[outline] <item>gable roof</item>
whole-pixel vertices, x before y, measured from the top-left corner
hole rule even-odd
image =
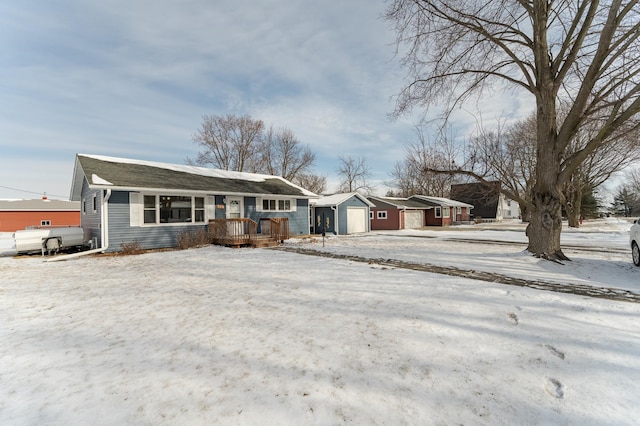
[[[464,207],[473,208],[473,205],[450,199],[442,197],[435,197],[419,195],[413,195],[408,199],[412,199],[420,201],[432,206],[457,207]]]
[[[451,196],[468,203],[473,203],[474,207],[474,215],[486,218],[495,218],[497,214],[498,206],[500,198],[500,192],[501,184],[498,180],[491,182],[475,182],[463,184],[457,184],[451,185]]]
[[[137,191],[141,190],[156,191],[175,191],[198,192],[224,195],[228,194],[255,195],[282,195],[300,198],[317,198],[317,195],[277,176],[220,170],[200,167],[103,156],[77,154],[71,191],[71,200],[80,200],[83,181],[85,177],[91,189],[109,189]]]
[[[387,208],[410,209],[428,209],[433,207],[428,205],[427,205],[422,201],[417,200],[413,200],[409,198],[387,197],[370,196],[369,199],[374,203],[376,208]]]
[[[368,200],[363,196],[357,192],[353,192],[349,193],[341,193],[330,195],[322,196],[313,204],[317,207],[327,207],[336,206],[348,200],[353,197],[355,197],[359,199],[370,207],[375,207],[375,205]]]

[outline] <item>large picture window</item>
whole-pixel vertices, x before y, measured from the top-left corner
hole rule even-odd
[[[143,216],[143,220],[145,224],[149,224],[194,223],[201,223],[205,222],[205,201],[204,197],[200,197],[169,195],[144,195],[143,207],[144,211]]]

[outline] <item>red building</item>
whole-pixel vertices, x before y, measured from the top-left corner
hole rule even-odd
[[[44,199],[18,200],[0,200],[0,232],[13,232],[24,229],[36,227],[80,226],[80,203],[70,201],[54,200]]]
[[[370,196],[369,200],[376,205],[370,209],[371,230],[389,230],[414,229],[429,226],[446,226],[469,222],[471,214],[472,205],[444,198],[423,196],[413,196],[408,198],[380,197]]]

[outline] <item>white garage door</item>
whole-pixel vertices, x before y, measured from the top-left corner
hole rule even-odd
[[[351,207],[347,207],[347,234],[359,233],[363,232],[367,232],[367,226],[366,222],[368,218],[367,215],[367,208]]]
[[[420,210],[405,210],[405,229],[414,229],[423,227],[423,212]]]

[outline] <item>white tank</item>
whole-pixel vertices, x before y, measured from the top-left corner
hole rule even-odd
[[[85,245],[84,232],[82,228],[78,227],[61,227],[59,228],[46,228],[22,230],[14,232],[15,247],[17,253],[23,253],[41,251],[43,255],[46,253],[57,252],[62,249],[66,249]]]

